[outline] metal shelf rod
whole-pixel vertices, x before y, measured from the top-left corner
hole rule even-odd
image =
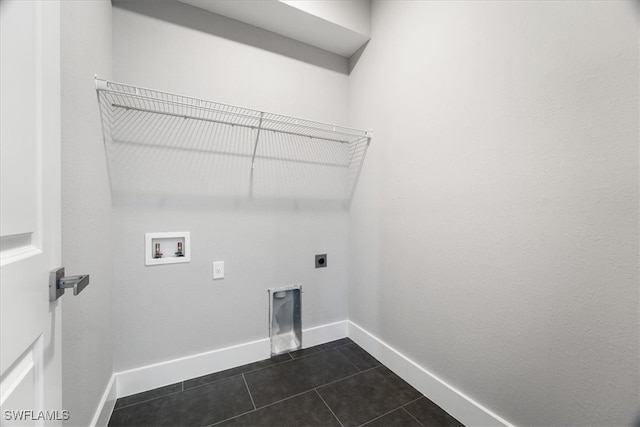
[[[223,114],[256,120],[260,118],[258,115],[254,115],[195,105],[159,98],[143,95],[136,93],[130,93],[112,90],[113,89],[99,89],[102,91],[125,97],[140,99],[156,103],[160,103],[174,106],[182,108],[194,109],[209,112]],[[338,128],[346,130],[351,130],[355,131],[352,133],[335,130],[336,126],[331,125],[319,122],[311,122],[307,120],[287,117],[297,121],[303,121],[313,123],[319,126],[324,126],[334,128],[332,129],[326,129],[307,125],[299,123],[293,123],[264,117],[264,121],[271,122],[278,124],[300,127],[325,132],[354,137],[365,137],[367,132],[364,132],[340,126]],[[257,111],[242,107],[237,107],[224,104],[219,104],[225,106],[260,113]],[[140,107],[135,107],[147,112],[167,114],[157,110],[149,109],[147,110]],[[118,104],[111,104],[124,108],[135,108]],[[199,102],[208,102],[195,99],[193,99]],[[272,129],[275,131],[280,132],[280,130]],[[196,118],[193,115],[189,118]]]
[[[212,119],[183,114],[164,112],[150,109],[128,106],[112,103],[112,107],[144,112],[169,116],[215,123],[253,129],[262,129],[266,131],[271,131],[296,136],[333,142],[343,143],[341,144],[349,143],[349,141],[345,140],[330,138],[295,132],[262,127],[261,125],[256,126],[230,122],[228,121]],[[360,138],[365,138],[364,136]]]
[[[209,194],[223,196],[233,194],[243,198],[247,197],[245,183],[249,186],[249,198],[280,198],[287,197],[346,201],[347,208],[354,195],[372,133],[368,131],[283,115],[103,80],[95,80],[112,191],[130,194],[133,183],[138,192],[182,192],[183,185],[176,186],[175,176],[184,176],[184,183],[193,194]],[[188,170],[188,174],[171,174],[169,179],[144,172],[166,167],[173,171]],[[251,158],[251,170],[249,183],[243,169]],[[178,155],[163,150],[178,150]],[[225,156],[239,156],[235,160]],[[139,162],[138,168],[129,167]]]

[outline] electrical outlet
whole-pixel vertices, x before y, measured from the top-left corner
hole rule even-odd
[[[217,261],[213,262],[213,279],[223,279],[224,277],[224,261]]]
[[[315,255],[315,268],[323,268],[327,267],[327,254],[317,254],[319,255]]]

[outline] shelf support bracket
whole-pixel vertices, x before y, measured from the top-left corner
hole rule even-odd
[[[256,137],[253,154],[252,159],[252,164],[251,168],[255,170],[255,159],[260,133],[261,131],[264,112],[260,112],[260,118]]]

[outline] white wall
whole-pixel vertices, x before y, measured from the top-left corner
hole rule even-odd
[[[371,14],[371,4],[370,0],[345,0],[337,1],[315,0],[295,1],[297,0],[279,0],[282,2],[302,10],[326,20],[333,22],[351,30],[358,32],[365,35],[370,35],[371,27],[370,12]]]
[[[320,202],[303,205],[288,199],[255,203],[245,196],[230,200],[219,194],[199,191],[187,198],[169,194],[157,199],[141,194],[136,198],[115,196],[113,216],[114,297],[115,367],[117,371],[268,337],[268,288],[297,283],[303,284],[303,328],[347,319],[348,241],[348,214],[342,207]],[[348,113],[348,76],[334,66],[345,71],[347,64],[337,57],[327,57],[327,52],[296,51],[300,46],[287,39],[183,4],[173,2],[129,3],[117,2],[113,12],[113,42],[114,80],[182,94],[328,122],[345,123]],[[191,263],[145,267],[144,262],[144,232],[191,231]],[[178,168],[199,166],[184,164],[185,153],[151,152],[156,160],[170,162],[172,155]],[[211,279],[213,260],[225,260],[226,279],[215,282]],[[315,270],[314,255],[318,253],[328,253],[328,268]],[[280,54],[283,45],[291,47],[289,56]],[[247,38],[258,40],[254,45]]]
[[[63,408],[69,410],[70,418],[65,425],[88,426],[91,421],[113,371],[112,317],[112,261],[110,232],[111,224],[111,202],[94,81],[94,72],[103,77],[111,77],[111,2],[101,1],[61,1],[61,69],[62,155],[62,261],[68,275],[90,273],[90,285],[75,298],[69,291],[62,300],[63,386]]]
[[[372,7],[372,38],[350,76],[351,125],[374,128],[374,136],[351,212],[349,318],[498,414],[518,425],[628,425],[638,409],[639,360],[638,289],[638,34],[636,14],[629,2],[453,2],[379,1]]]

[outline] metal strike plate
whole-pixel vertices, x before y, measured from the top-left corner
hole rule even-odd
[[[65,277],[65,269],[62,267],[53,270],[50,272],[49,285],[49,300],[54,301],[64,294],[65,289],[73,287],[74,291],[74,295],[77,295],[89,285],[90,279],[90,275],[81,275]]]

